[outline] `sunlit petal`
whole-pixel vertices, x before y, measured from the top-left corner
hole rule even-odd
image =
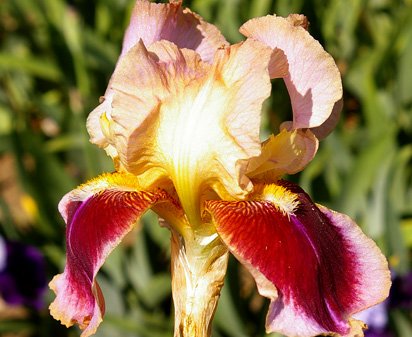
[[[255,180],[270,182],[277,181],[283,174],[293,174],[300,171],[312,160],[318,149],[318,140],[310,130],[293,130],[289,131],[283,128],[280,133],[275,136],[272,135],[262,146],[262,152],[259,157],[253,158],[249,161],[247,175]]]
[[[152,44],[148,51],[141,41],[120,60],[112,78],[111,87],[114,91],[111,115],[106,116],[113,142],[123,166],[130,172],[152,182],[167,178],[173,181],[182,204],[189,218],[194,214],[200,214],[199,195],[205,186],[210,186],[221,196],[244,196],[250,186],[240,186],[244,172],[241,161],[260,154],[259,128],[262,102],[270,95],[270,84],[267,68],[271,50],[259,42],[251,40],[240,44],[218,50],[213,66],[204,63],[195,52],[187,49],[180,50],[172,43],[163,41]]]
[[[291,183],[281,181],[275,185],[258,185],[252,200],[235,202],[221,201],[208,201],[206,208],[212,215],[216,228],[222,239],[233,253],[254,274],[260,293],[272,300],[267,318],[267,332],[277,331],[288,336],[306,337],[333,332],[343,336],[350,336],[354,330],[361,331],[360,323],[349,319],[352,314],[377,303],[383,300],[388,294],[390,283],[390,277],[386,261],[373,241],[367,238],[351,219],[343,215],[315,205],[299,187]]]
[[[158,133],[156,137],[160,151],[170,164],[168,168],[183,206],[189,217],[194,214],[200,214],[199,201],[201,191],[209,186],[217,192],[221,197],[244,196],[247,189],[251,187],[239,185],[243,174],[240,162],[260,153],[259,129],[261,107],[264,100],[269,94],[270,88],[269,78],[266,69],[270,51],[259,43],[249,42],[219,50],[214,64],[203,77],[196,80],[165,102],[160,108]]]
[[[131,229],[143,212],[156,203],[170,198],[163,190],[148,192],[140,191],[136,177],[126,174],[115,173],[103,175],[83,185],[67,194],[59,204],[59,209],[67,225],[66,237],[67,257],[64,273],[55,276],[50,285],[51,289],[56,293],[56,299],[50,306],[51,314],[67,326],[77,323],[83,331],[82,337],[87,337],[94,333],[102,320],[104,312],[104,299],[95,278],[97,273],[107,256]]]
[[[295,16],[288,19],[272,15],[250,20],[243,25],[240,30],[242,34],[265,43],[273,49],[269,70],[272,78],[280,77],[284,79],[290,96],[293,110],[293,128],[310,128],[319,126],[328,119],[336,103],[342,96],[342,87],[340,75],[334,60],[310,34],[305,30],[302,16]]]
[[[189,8],[182,9],[182,1],[171,1],[167,4],[159,4],[143,0],[138,0],[135,5],[131,15],[130,22],[124,37],[122,52],[118,61],[133,47],[141,41],[147,47],[158,41],[165,40],[172,42],[180,48],[185,48],[193,50],[200,55],[201,59],[206,62],[211,63],[218,48],[228,45],[227,41],[215,26],[205,21],[198,14],[191,12]],[[102,104],[92,111],[88,118],[88,128],[92,142],[104,148],[112,158],[117,156],[116,150],[111,146],[109,141],[103,131],[101,125],[101,119],[111,115],[112,108],[113,88],[109,85],[104,96]]]
[[[141,41],[119,60],[109,86],[110,94],[110,114],[106,113],[100,116],[99,122],[91,122],[97,118],[93,115],[95,111],[90,115],[88,123],[88,130],[91,135],[99,133],[106,134],[106,141],[117,150],[122,164],[131,172],[137,174],[144,172],[150,173],[153,181],[158,177],[165,174],[158,162],[163,163],[165,159],[161,157],[162,153],[155,151],[157,143],[155,138],[159,124],[159,112],[162,102],[172,98],[197,78],[205,76],[206,71],[210,66],[202,63],[199,57],[195,52],[188,50],[180,50],[173,44],[165,41],[154,44],[150,47],[158,53],[156,54],[147,50]],[[94,129],[100,128],[101,132]]]

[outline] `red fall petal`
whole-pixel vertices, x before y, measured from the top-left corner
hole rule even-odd
[[[50,307],[51,314],[67,326],[77,323],[83,331],[82,337],[89,336],[95,332],[102,319],[104,312],[104,300],[100,288],[95,280],[95,276],[108,255],[131,229],[141,215],[150,207],[157,202],[168,198],[166,192],[160,190],[156,192],[149,192],[130,190],[130,186],[111,185],[113,177],[118,178],[120,174],[106,175],[94,180],[67,194],[60,203],[59,208],[67,224],[66,237],[67,258],[64,273],[55,276],[50,285],[51,289],[56,293],[56,298]]]
[[[288,336],[306,337],[333,332],[346,337],[351,334],[350,318],[352,314],[381,301],[387,296],[390,284],[389,272],[386,261],[372,240],[368,239],[348,217],[316,206],[302,189],[291,183],[280,181],[272,189],[276,193],[266,192],[253,196],[253,200],[232,202],[226,201],[207,201],[206,208],[211,214],[218,233],[232,252],[251,272],[256,280],[260,293],[272,300],[267,319],[267,330],[280,332]]]

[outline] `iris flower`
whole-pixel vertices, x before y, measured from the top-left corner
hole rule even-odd
[[[133,227],[144,212],[151,209],[159,215],[162,225],[171,230],[171,253],[172,288],[175,311],[175,336],[205,337],[211,335],[211,323],[225,275],[229,251],[254,275],[259,293],[271,300],[265,327],[268,332],[277,331],[286,335],[305,337],[323,334],[346,336],[362,336],[363,323],[350,318],[353,314],[387,298],[390,279],[386,260],[372,240],[366,237],[351,219],[314,203],[299,186],[281,179],[283,175],[299,172],[314,156],[318,147],[318,139],[331,131],[341,107],[342,89],[340,75],[333,59],[307,31],[307,19],[299,14],[284,18],[273,15],[249,20],[240,29],[246,40],[233,45],[228,44],[217,28],[188,9],[183,9],[181,1],[159,4],[139,0],[135,5],[119,59],[101,103],[88,117],[87,126],[92,142],[105,150],[114,162],[116,172],[104,174],[80,186],[63,197],[58,208],[67,224],[67,258],[64,272],[53,279],[50,286],[57,295],[50,307],[53,316],[67,326],[77,323],[86,337],[95,333],[104,313],[104,299],[95,277],[107,256]],[[293,111],[293,121],[282,124],[280,132],[261,143],[259,136],[262,104],[271,93],[271,81],[282,77],[288,90]]]

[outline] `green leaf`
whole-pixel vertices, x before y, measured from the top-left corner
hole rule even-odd
[[[40,59],[34,56],[25,57],[17,56],[13,54],[2,52],[0,55],[0,70],[10,70],[22,72],[26,74],[41,78],[47,80],[56,81],[60,80],[61,76],[61,72],[55,64],[50,60]]]
[[[412,336],[412,325],[410,319],[403,314],[400,310],[394,310],[391,315],[395,323],[396,327],[398,333],[397,334],[398,337],[408,337]]]
[[[269,14],[273,14],[271,13],[270,12],[270,8],[272,4],[272,0],[253,0],[252,2],[251,0],[250,11],[250,18],[258,17],[263,16]]]
[[[410,249],[412,249],[412,218],[408,218],[401,221],[400,226],[402,234],[403,239],[404,237],[405,245]]]
[[[232,299],[229,287],[226,284],[222,289],[221,293],[221,297],[217,308],[214,321],[215,321],[216,326],[220,328],[224,332],[230,336],[235,337],[246,337],[245,331],[245,327],[237,311]]]
[[[349,175],[348,175],[344,184],[345,188],[337,205],[340,211],[355,218],[360,212],[365,204],[365,199],[373,184],[379,171],[380,165],[389,154],[394,151],[393,134],[389,129],[387,133],[384,137],[373,142],[370,146],[366,148],[358,155]]]

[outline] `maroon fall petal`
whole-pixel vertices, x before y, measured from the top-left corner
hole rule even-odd
[[[272,300],[267,319],[267,330],[280,332],[289,336],[313,336],[319,334],[333,332],[344,336],[350,334],[350,315],[383,300],[387,294],[390,282],[386,261],[372,240],[368,239],[354,223],[347,217],[314,204],[301,188],[289,182],[281,181],[276,184],[288,197],[283,198],[279,194],[271,198],[263,195],[253,200],[232,202],[224,201],[208,201],[206,208],[212,215],[217,231],[233,253],[251,272],[255,278],[260,292]],[[290,196],[294,196],[295,205],[284,205],[290,201]],[[288,213],[288,207],[294,211]]]
[[[128,191],[113,187],[109,189],[95,191],[82,200],[80,195],[82,188],[71,192],[62,199],[60,210],[67,223],[66,235],[67,239],[67,251],[66,266],[63,274],[55,276],[50,285],[56,294],[56,298],[50,307],[51,314],[67,326],[77,323],[83,331],[83,337],[93,334],[96,330],[102,319],[104,312],[104,300],[99,287],[94,278],[107,256],[131,229],[141,215],[155,203],[167,198],[166,192],[160,190],[156,192]]]

